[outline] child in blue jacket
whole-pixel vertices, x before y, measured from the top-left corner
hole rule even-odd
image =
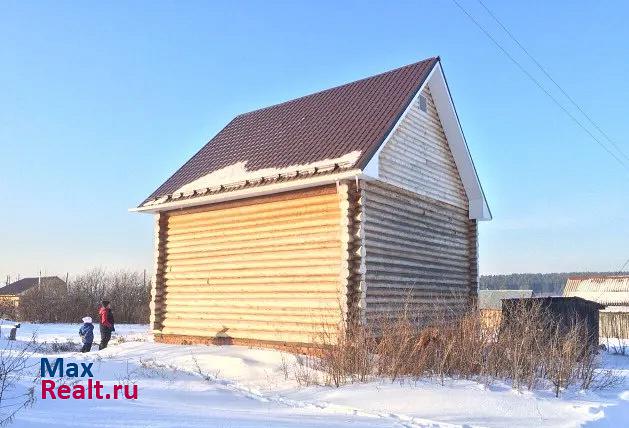
[[[89,352],[91,349],[94,337],[93,331],[94,327],[92,323],[92,317],[87,316],[82,319],[84,323],[79,330],[79,334],[82,340],[83,344],[81,351],[83,353]]]

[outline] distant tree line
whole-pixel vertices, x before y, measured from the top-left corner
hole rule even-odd
[[[496,290],[500,289],[517,290],[532,290],[536,294],[554,295],[562,293],[568,277],[572,276],[589,275],[611,275],[628,274],[628,272],[565,272],[563,273],[530,273],[518,274],[496,275],[484,275],[480,277],[479,289],[487,289]]]
[[[79,323],[84,316],[91,316],[96,324],[98,320],[98,311],[99,303],[103,300],[110,300],[116,323],[148,323],[150,312],[149,307],[151,283],[143,272],[123,271],[115,271],[109,272],[103,269],[96,268],[69,279],[66,287],[51,286],[45,283],[31,289],[21,296],[17,313],[10,314],[5,310],[3,316],[17,316],[21,321],[42,322],[58,322]]]

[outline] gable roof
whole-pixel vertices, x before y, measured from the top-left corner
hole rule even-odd
[[[478,307],[481,309],[502,309],[502,300],[517,298],[530,298],[533,294],[533,290],[497,290],[483,289],[478,291]]]
[[[596,275],[594,276],[583,276],[569,277],[565,286],[563,295],[579,297],[607,305],[621,305],[625,306],[629,305],[629,275]]]
[[[37,277],[23,278],[19,280],[0,288],[0,295],[18,295],[38,285],[41,278],[41,284],[48,282],[61,283],[65,282],[56,276],[51,276],[49,277]]]
[[[346,168],[363,166],[378,148],[412,99],[436,63],[439,58],[431,58],[384,73],[279,104],[237,116],[199,151],[146,199],[141,205],[153,199],[174,193],[186,185],[206,175],[241,162],[245,162],[246,171],[253,171],[272,168],[276,169],[309,165],[327,160],[332,162],[353,153]]]
[[[468,197],[470,218],[485,220],[492,218],[460,125],[438,57],[433,57],[407,66],[279,104],[237,116],[199,151],[137,207],[134,211],[154,212],[247,197],[257,194],[267,194],[332,183],[342,179],[362,177],[379,177],[371,172],[378,151],[400,123],[423,87],[429,85],[442,121],[445,133]]]

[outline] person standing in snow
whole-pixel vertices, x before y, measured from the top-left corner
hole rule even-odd
[[[114,323],[114,319],[109,300],[103,300],[101,306],[99,310],[100,322],[100,328],[101,340],[99,348],[101,350],[106,348],[112,334],[115,330]]]
[[[90,352],[93,341],[94,336],[93,331],[94,327],[92,323],[92,318],[88,316],[81,318],[84,324],[80,327],[79,334],[82,340],[83,344],[81,351],[83,353]]]

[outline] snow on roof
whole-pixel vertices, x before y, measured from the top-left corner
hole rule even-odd
[[[579,297],[606,305],[625,306],[629,306],[629,275],[597,275],[595,276],[581,276],[568,278],[564,291],[564,296],[575,297]]]

